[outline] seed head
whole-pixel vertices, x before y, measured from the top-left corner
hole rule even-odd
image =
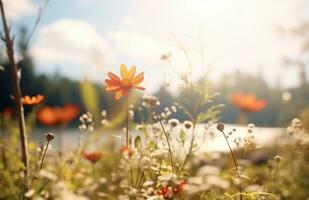
[[[45,138],[48,142],[54,139],[55,138],[54,134],[50,133],[46,133],[48,134],[45,134]]]
[[[218,123],[217,125],[217,129],[222,132],[223,130],[224,132],[224,124],[222,123]]]
[[[186,129],[190,129],[193,125],[191,121],[184,121],[184,125]]]

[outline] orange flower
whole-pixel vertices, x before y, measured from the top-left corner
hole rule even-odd
[[[58,117],[59,109],[60,108],[53,108],[48,106],[44,106],[38,113],[38,119],[40,122],[41,123],[48,126],[56,125],[59,121]]]
[[[44,100],[44,96],[39,94],[39,95],[34,96],[30,97],[31,96],[27,95],[23,97],[22,98],[22,103],[25,105],[35,105],[40,103]]]
[[[52,107],[46,106],[41,109],[38,113],[38,120],[43,124],[49,126],[51,126],[63,123],[68,123],[75,119],[79,114],[80,113],[80,109],[78,105],[70,104],[68,104],[62,107]]]
[[[69,104],[65,105],[65,106],[61,108],[61,113],[59,117],[60,117],[62,122],[71,122],[73,120],[79,115],[80,111],[80,107],[77,105],[72,104]]]
[[[83,157],[87,160],[91,162],[93,164],[94,164],[99,160],[101,159],[102,155],[102,153],[98,151],[93,151],[95,152],[83,152]]]
[[[106,86],[106,91],[114,92],[115,94],[115,99],[118,100],[123,96],[127,96],[131,89],[137,89],[144,90],[145,88],[138,85],[143,81],[144,77],[144,76],[143,72],[136,76],[135,77],[136,68],[135,66],[131,67],[129,71],[128,71],[126,67],[123,63],[120,67],[120,70],[121,78],[111,72],[107,72],[110,79],[106,79],[105,81],[107,85]]]
[[[130,148],[125,145],[123,145],[122,147],[121,145],[120,151],[122,154],[126,154],[130,157],[133,155],[134,151],[130,149]]]
[[[230,100],[233,105],[242,110],[248,112],[258,112],[264,109],[267,105],[267,101],[262,99],[258,100],[254,94],[245,94],[238,92],[236,92],[230,96]]]

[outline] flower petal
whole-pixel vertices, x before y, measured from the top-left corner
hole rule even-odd
[[[145,90],[145,88],[140,86],[134,86],[135,89],[144,90]]]
[[[105,82],[107,85],[113,85],[111,86],[119,85],[119,81],[112,79],[106,79]]]
[[[136,66],[132,66],[128,73],[128,79],[131,80],[133,79],[136,71]]]
[[[128,72],[126,66],[127,65],[121,64],[120,68],[120,72],[122,79],[128,79]]]
[[[134,85],[138,85],[140,83],[144,80],[144,74],[142,71],[138,76],[134,77],[133,81],[132,79],[132,84]]]
[[[118,76],[111,72],[108,72],[108,76],[113,80],[121,81],[120,80],[120,78]]]
[[[119,91],[121,88],[118,86],[112,86],[109,85],[106,87],[106,91]]]
[[[123,90],[118,91],[115,95],[115,99],[118,100],[123,97]]]

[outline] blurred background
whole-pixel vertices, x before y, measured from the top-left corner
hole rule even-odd
[[[45,100],[38,110],[45,106],[62,107],[68,104],[79,105],[79,114],[90,110],[96,115],[100,115],[101,110],[106,110],[113,116],[119,113],[118,104],[123,105],[123,101],[115,102],[112,95],[104,92],[104,81],[109,70],[119,74],[119,66],[123,63],[129,66],[136,65],[139,71],[144,71],[145,77],[143,84],[146,88],[145,93],[157,95],[161,101],[161,110],[179,100],[179,92],[184,76],[194,82],[209,79],[209,90],[220,93],[214,100],[213,104],[224,104],[221,115],[221,121],[228,123],[252,122],[259,126],[270,127],[285,127],[295,116],[309,122],[309,86],[308,82],[309,64],[309,2],[305,0],[193,0],[165,0],[149,1],[135,0],[131,1],[71,0],[62,1],[56,0],[4,0],[12,31],[16,37],[16,51],[21,71],[21,87],[23,96],[41,94],[45,96]],[[0,70],[0,110],[3,116],[11,112],[7,111],[13,106],[10,81],[6,73]],[[8,67],[4,47],[1,43],[0,62],[3,69]],[[25,45],[38,16],[42,17],[28,45]],[[176,117],[185,120],[180,111]],[[26,114],[29,115],[31,109],[26,107]],[[70,126],[76,126],[77,120]],[[47,125],[42,122],[37,125]]]

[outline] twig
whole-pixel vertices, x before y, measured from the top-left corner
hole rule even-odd
[[[20,132],[21,151],[22,153],[22,161],[24,165],[24,172],[26,179],[29,175],[29,171],[28,169],[29,167],[28,154],[27,141],[27,137],[25,123],[24,112],[23,105],[21,99],[21,94],[19,82],[20,82],[18,75],[18,72],[16,63],[14,57],[14,48],[13,50],[14,42],[14,38],[10,38],[9,28],[8,28],[4,9],[2,0],[0,0],[0,6],[2,22],[3,23],[4,35],[3,40],[6,46],[7,54],[11,68],[10,66],[11,72],[11,78],[13,87],[13,91],[16,109],[16,113],[17,115]]]
[[[28,46],[31,39],[34,34],[34,33],[38,26],[40,21],[41,21],[41,19],[46,8],[48,3],[51,0],[44,0],[44,2],[42,6],[40,7],[39,8],[37,17],[35,22],[33,26],[29,35],[28,36],[24,45],[25,49]]]

